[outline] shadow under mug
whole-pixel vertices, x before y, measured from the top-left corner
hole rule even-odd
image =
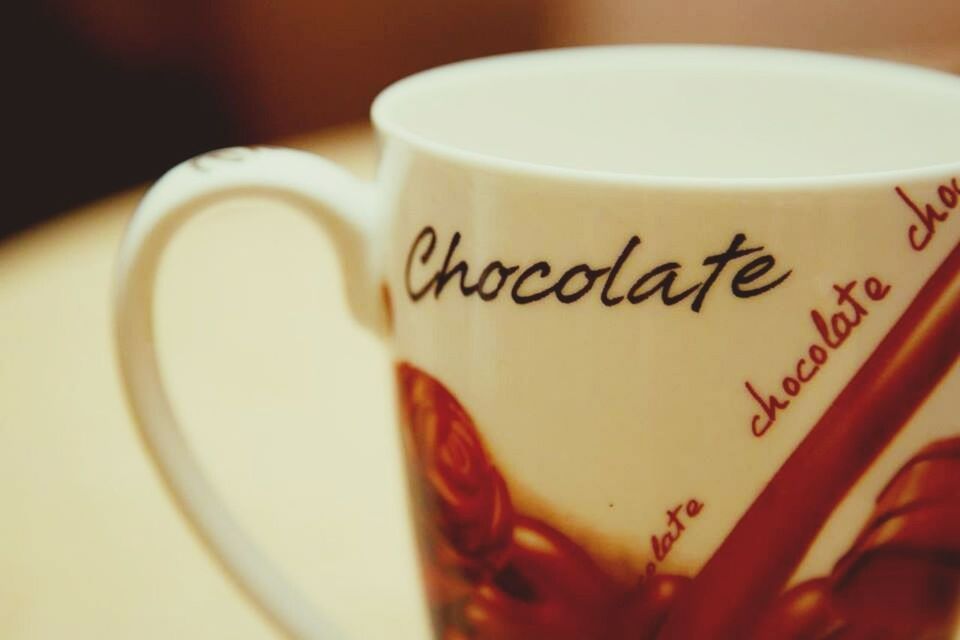
[[[214,203],[245,196],[267,196],[298,205],[330,233],[342,263],[350,306],[358,321],[389,343],[395,356],[400,424],[425,589],[437,638],[589,640],[719,638],[946,637],[960,628],[960,371],[960,78],[918,68],[824,54],[731,47],[639,46],[537,52],[466,62],[418,74],[386,89],[372,108],[383,146],[378,179],[363,184],[319,157],[279,148],[235,148],[205,154],[170,171],[146,194],[121,244],[115,304],[116,337],[126,391],[146,444],[170,489],[211,550],[278,626],[297,638],[343,637],[257,550],[211,490],[178,426],[161,383],[152,334],[153,287],[161,251],[183,222]]]

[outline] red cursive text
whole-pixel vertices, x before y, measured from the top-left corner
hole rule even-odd
[[[803,356],[798,359],[790,374],[782,378],[781,388],[785,396],[761,393],[749,380],[745,382],[745,388],[760,409],[759,413],[753,415],[751,421],[751,431],[755,437],[762,437],[775,423],[779,413],[790,405],[790,399],[799,395],[805,385],[813,379],[828,360],[830,351],[840,348],[848,339],[854,330],[869,313],[856,291],[858,283],[855,279],[843,285],[834,284],[833,288],[837,295],[838,310],[831,314],[828,321],[818,309],[811,310],[810,317],[820,339],[810,345]],[[873,276],[864,281],[863,290],[870,301],[880,301],[888,295],[891,287]]]
[[[703,509],[705,504],[695,499],[690,499],[684,504],[679,504],[666,512],[667,520],[667,530],[659,535],[654,535],[650,537],[651,547],[655,560],[648,563],[646,571],[649,576],[655,573],[657,564],[665,560],[676,542],[681,536],[690,520],[697,517]]]
[[[912,248],[917,251],[924,250],[936,233],[937,225],[947,219],[952,211],[960,204],[960,185],[956,176],[950,180],[939,185],[937,189],[937,196],[944,209],[940,210],[936,205],[928,202],[924,203],[922,207],[911,198],[902,187],[898,186],[894,188],[898,195],[920,220],[920,224],[913,224],[908,229],[908,239]]]

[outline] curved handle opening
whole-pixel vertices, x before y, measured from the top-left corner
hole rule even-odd
[[[162,381],[154,341],[154,286],[164,247],[186,221],[214,205],[239,198],[266,197],[289,203],[311,215],[332,237],[346,278],[349,306],[361,324],[382,336],[386,331],[386,315],[377,294],[376,222],[372,186],[362,183],[329,162],[310,154],[283,149],[227,149],[186,162],[165,175],[145,196],[127,230],[120,250],[114,308],[117,353],[128,402],[145,444],[177,504],[211,552],[244,591],[278,627],[292,637],[328,640],[344,640],[344,634],[280,572],[244,531],[212,487],[182,433]]]

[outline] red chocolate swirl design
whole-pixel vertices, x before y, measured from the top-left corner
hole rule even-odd
[[[407,363],[397,367],[406,448],[411,470],[425,584],[438,636],[443,640],[655,640],[677,608],[674,604],[691,591],[691,578],[652,574],[628,586],[605,572],[583,548],[548,523],[515,511],[505,481],[492,462],[467,411],[440,382]],[[878,497],[874,512],[860,535],[829,576],[804,582],[758,606],[755,625],[743,640],[947,640],[960,625],[960,436],[928,445],[901,468]]]
[[[867,638],[885,640],[950,639],[957,629],[960,616],[960,436],[930,444],[903,466],[877,498],[875,510],[849,551],[839,560],[830,576],[802,583],[783,594],[766,613],[755,630],[755,640],[818,640],[828,638]]]
[[[480,556],[505,547],[509,542],[512,529],[513,509],[503,478],[489,460],[471,419],[455,397],[433,378],[408,365],[399,365],[398,372],[401,389],[401,414],[408,428],[409,444],[416,459],[416,470],[422,481],[433,523],[455,551],[466,556]]]
[[[840,559],[833,572],[835,601],[839,610],[851,619],[905,638],[950,637],[960,616],[960,436],[930,444],[901,468],[878,498],[874,513],[849,552]]]
[[[504,568],[475,591],[465,608],[467,622],[478,640],[523,640],[542,637],[569,640],[598,637],[619,594],[619,585],[601,571],[584,550],[555,529],[535,519],[519,516],[513,532],[513,539]]]
[[[413,483],[413,498],[422,555],[424,581],[438,634],[445,640],[633,640],[653,637],[665,618],[672,598],[689,579],[671,576],[652,576],[639,585],[624,585],[602,570],[584,549],[555,528],[538,519],[515,512],[503,477],[491,462],[469,414],[443,383],[405,362],[397,367],[405,445]]]
[[[761,615],[783,589],[835,508],[916,412],[960,358],[960,246],[959,242],[927,281],[898,320],[764,488],[701,571],[670,616],[663,632],[663,640],[709,637],[736,640],[750,636]],[[758,539],[765,545],[762,553],[757,552]]]

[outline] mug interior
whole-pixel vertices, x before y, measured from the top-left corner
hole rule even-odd
[[[503,56],[451,65],[412,76],[386,89],[374,103],[373,118],[379,129],[422,147],[482,162],[612,175],[731,180],[864,175],[944,166],[960,162],[960,77],[905,65],[827,54],[758,48],[660,45],[560,50]]]

